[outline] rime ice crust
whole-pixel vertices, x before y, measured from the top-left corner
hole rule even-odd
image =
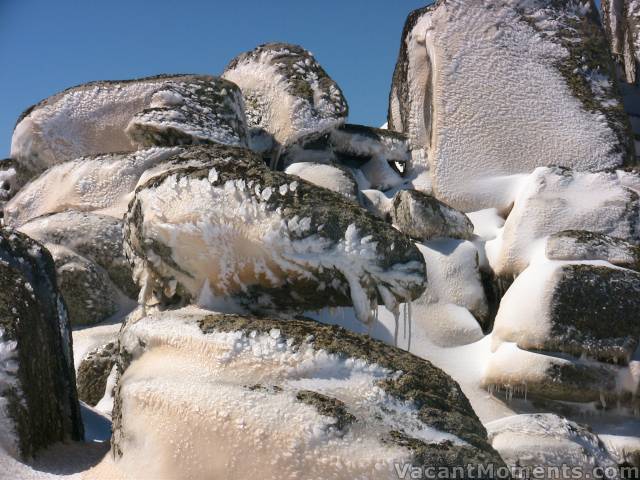
[[[10,455],[26,458],[31,457],[35,452],[56,442],[83,439],[83,430],[75,384],[70,329],[65,306],[55,284],[55,269],[50,255],[42,246],[21,233],[7,229],[0,229],[0,429],[0,448],[7,450]]]
[[[632,160],[628,121],[623,111],[607,46],[592,3],[508,0],[504,2],[455,0],[443,1],[412,13],[406,23],[389,101],[389,128],[406,133],[414,150],[413,173],[417,174],[429,168],[436,197],[465,212],[492,207],[507,208],[511,200],[511,176],[530,172],[536,167],[554,164],[582,170],[598,171],[618,167]]]
[[[348,114],[348,106],[341,90],[318,63],[311,53],[299,46],[283,43],[268,43],[237,56],[226,68],[222,76],[238,85],[244,97],[248,125],[255,133],[266,132],[275,140],[276,144],[283,146],[306,134],[326,131],[343,123]]]
[[[38,173],[52,166],[84,156],[120,152],[128,152],[151,146],[167,146],[216,142],[225,144],[246,146],[248,139],[241,94],[236,85],[218,77],[191,75],[176,75],[144,78],[136,80],[94,82],[71,88],[42,101],[25,112],[16,125],[12,139],[11,156],[28,170]]]
[[[595,173],[577,172],[558,167],[548,168],[541,167],[535,170],[522,184],[500,236],[489,244],[498,252],[489,260],[495,272],[503,276],[514,276],[523,271],[538,248],[543,248],[545,237],[568,229],[580,229],[615,237],[632,242],[640,241],[640,201],[637,193],[624,186],[616,173]]]
[[[486,425],[490,441],[509,467],[553,467],[560,468],[567,465],[580,469],[584,473],[593,471],[597,467],[608,470],[607,478],[612,480],[621,478],[618,473],[618,462],[606,449],[602,441],[589,428],[553,414],[524,414],[509,417],[491,422]]]
[[[198,478],[199,473],[214,477],[225,467],[224,475],[239,478],[291,478],[384,479],[397,478],[393,462],[409,462],[416,466],[450,466],[502,461],[486,442],[486,433],[456,383],[429,362],[364,336],[308,320],[282,320],[215,314],[191,308],[177,311],[158,313],[126,325],[121,333],[119,366],[120,378],[116,392],[112,446],[116,466],[129,475],[162,473],[166,479],[188,471]],[[186,361],[193,376],[186,376],[182,373]]]
[[[338,194],[286,174],[269,170],[257,155],[246,149],[218,146],[188,148],[169,160],[158,175],[149,177],[138,188],[125,219],[125,248],[147,303],[180,304],[196,303],[214,308],[220,300],[230,299],[253,311],[285,311],[293,313],[339,305],[353,305],[360,319],[368,323],[379,300],[394,312],[398,302],[417,298],[425,288],[425,267],[423,258],[410,239]]]
[[[359,196],[358,184],[350,170],[341,166],[310,162],[301,162],[290,165],[285,171],[286,174],[296,176],[315,185],[328,189],[341,194],[346,198],[353,201],[357,201]]]
[[[42,215],[62,212],[68,210],[103,213],[120,219],[126,211],[128,203],[138,181],[143,174],[178,151],[174,148],[160,148],[156,147],[129,153],[117,153],[84,157],[50,168],[27,185],[5,205],[4,218],[7,225],[17,227]]]

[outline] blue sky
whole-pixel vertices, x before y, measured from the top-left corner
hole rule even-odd
[[[73,1],[69,0],[0,0],[0,159],[9,155],[12,130],[19,114],[32,104],[67,87],[97,79],[123,79],[165,73],[199,73],[218,74],[235,55],[269,41],[282,41],[300,44],[311,51],[342,88],[350,105],[350,121],[378,126],[385,121],[387,100],[391,77],[397,54],[404,20],[409,12],[430,2],[423,0],[325,0],[321,1],[295,0],[178,1],[150,0]]]

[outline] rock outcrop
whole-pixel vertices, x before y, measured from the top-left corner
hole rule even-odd
[[[320,163],[306,162],[301,162],[290,165],[285,171],[285,174],[294,175],[313,184],[333,191],[339,193],[348,199],[357,202],[359,197],[358,185],[352,172],[345,167],[334,165]]]
[[[78,367],[77,378],[78,397],[82,401],[92,406],[96,406],[100,400],[104,397],[108,378],[117,362],[118,350],[118,342],[110,342],[92,350],[87,354]]]
[[[310,52],[299,46],[283,43],[268,43],[241,54],[230,62],[222,76],[240,87],[244,100],[248,125],[258,150],[266,150],[262,145],[266,141],[274,166],[277,162],[279,150],[302,136],[313,133],[321,134],[343,123],[348,115],[348,106],[341,90],[320,65]]]
[[[196,303],[216,309],[222,302],[233,301],[240,307],[259,312],[277,311],[300,312],[332,306],[353,305],[360,319],[368,323],[379,300],[395,312],[398,302],[416,298],[424,291],[425,275],[424,260],[410,239],[338,194],[286,174],[269,170],[256,154],[246,149],[218,146],[186,148],[169,161],[160,174],[150,177],[138,187],[125,220],[126,253],[135,267],[135,274],[147,303],[164,305]]]
[[[309,320],[281,320],[217,314],[191,309],[156,314],[126,326],[122,332],[119,365],[121,375],[116,392],[112,446],[116,466],[131,476],[182,475],[266,479],[298,476],[343,479],[361,478],[384,479],[398,478],[394,464],[421,468],[425,466],[450,467],[491,462],[501,467],[502,461],[486,442],[486,433],[458,386],[445,374],[426,361],[372,339]],[[193,376],[178,375],[187,361]],[[340,375],[340,380],[326,381],[326,371]],[[158,456],[151,453],[161,451],[166,454]]]
[[[248,135],[241,94],[236,85],[218,77],[191,75],[166,75],[133,80],[92,82],[68,89],[29,108],[19,119],[12,138],[11,157],[28,170],[37,173],[53,166],[84,156],[132,151],[153,146],[170,146],[187,144],[216,143],[244,146],[248,144]]]
[[[50,255],[41,245],[19,232],[0,228],[0,447],[11,455],[27,459],[42,449],[60,441],[83,439],[83,430],[76,390],[70,328],[65,306],[56,286],[54,265]]]
[[[463,212],[491,208],[507,209],[512,200],[514,175],[525,174],[540,166],[559,165],[581,170],[599,171],[634,162],[632,140],[628,133],[629,124],[616,83],[612,59],[593,3],[474,0],[438,1],[409,15],[403,33],[389,101],[388,128],[407,134],[413,150],[410,176],[427,175],[432,177],[435,196]]]

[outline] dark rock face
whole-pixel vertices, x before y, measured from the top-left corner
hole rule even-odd
[[[78,387],[78,396],[80,400],[92,406],[97,405],[104,395],[109,375],[116,362],[118,353],[118,347],[117,342],[110,342],[89,352],[82,361],[78,369],[77,379]]]
[[[621,239],[598,233],[581,230],[568,230],[551,235],[548,239],[546,245],[546,257],[553,260],[602,260],[618,266],[635,270],[640,270],[640,247]]]
[[[325,131],[343,123],[348,114],[348,106],[341,90],[316,60],[311,53],[299,46],[283,43],[268,43],[257,47],[253,50],[241,54],[231,61],[223,73],[223,77],[237,84],[240,88],[244,97],[247,120],[253,137],[264,143],[263,137],[272,139],[273,159],[277,163],[277,149],[303,135]]]
[[[450,207],[431,196],[415,190],[401,190],[395,195],[390,213],[391,221],[399,230],[413,238],[425,241],[438,238],[472,239],[474,226],[467,216],[463,213]]]
[[[418,297],[425,288],[425,260],[409,238],[340,195],[285,174],[269,170],[256,154],[248,150],[228,147],[190,147],[170,160],[163,172],[139,187],[125,219],[125,234],[127,254],[146,285],[145,295],[146,301],[183,305],[214,296],[233,299],[252,311],[297,311],[312,310],[332,305],[354,305],[361,319],[366,320],[378,299],[394,308],[397,301]],[[173,225],[170,232],[162,230],[167,222]],[[223,273],[229,269],[237,275]]]
[[[554,288],[550,312],[552,325],[550,337],[542,347],[546,350],[566,352],[578,357],[585,355],[603,360],[626,363],[637,348],[640,335],[640,274],[632,271],[589,265],[565,265],[557,274],[559,278]]]
[[[12,157],[27,170],[38,173],[49,167],[84,156],[120,152],[129,152],[151,146],[169,146],[189,144],[218,143],[247,146],[248,138],[241,94],[236,85],[218,77],[194,75],[165,75],[132,80],[92,82],[68,89],[44,100],[26,111],[17,122],[12,141]]]
[[[68,310],[70,323],[74,326],[89,325],[99,323],[116,313],[118,309],[118,293],[111,283],[105,271],[83,257],[66,248],[56,247],[52,253],[55,262],[58,288],[65,301]]]
[[[52,244],[66,247],[98,265],[107,272],[112,283],[129,297],[135,299],[140,291],[132,280],[132,269],[124,255],[123,244],[122,221],[109,216],[74,210],[40,217],[21,226],[20,230],[43,244]]]
[[[3,228],[0,232],[0,346],[7,365],[14,365],[0,374],[0,396],[5,398],[5,411],[0,413],[6,415],[13,431],[2,432],[2,437],[16,437],[14,446],[16,453],[25,458],[31,457],[40,449],[59,441],[83,439],[83,430],[76,390],[70,330],[65,306],[56,286],[54,265],[50,255],[42,246],[21,233]]]

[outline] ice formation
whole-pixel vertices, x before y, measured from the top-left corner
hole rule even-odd
[[[505,276],[518,274],[528,265],[531,258],[539,248],[543,248],[546,236],[568,229],[588,230],[592,232],[601,233],[636,243],[640,237],[640,219],[639,212],[640,206],[638,195],[623,185],[615,173],[596,173],[578,172],[556,167],[551,168],[539,167],[523,183],[515,199],[514,205],[499,236],[487,245],[487,249],[495,253],[489,256],[492,268],[499,274]]]
[[[19,226],[39,216],[71,210],[102,213],[118,218],[122,218],[138,181],[144,172],[180,150],[176,148],[152,148],[127,154],[108,154],[82,158],[52,167],[27,185],[5,205],[4,215],[5,223],[11,226]]]
[[[246,146],[248,141],[241,94],[236,86],[225,80],[209,76],[178,75],[152,77],[135,80],[94,82],[69,89],[42,101],[25,112],[17,123],[12,140],[11,157],[29,170],[37,172],[76,158],[91,155],[133,151],[143,147],[219,142],[225,144]]]
[[[204,307],[219,308],[222,299],[235,299],[239,306],[257,311],[281,310],[294,312],[334,305],[354,305],[360,319],[369,323],[379,298],[393,311],[398,301],[417,298],[425,288],[424,261],[409,239],[339,195],[289,175],[271,171],[249,150],[218,146],[188,148],[170,163],[163,173],[149,179],[138,188],[125,220],[125,233],[128,255],[135,264],[135,275],[143,290],[143,298],[148,304],[197,302]],[[200,162],[183,165],[188,159]]]
[[[284,172],[290,175],[294,175],[318,186],[323,187],[341,194],[350,200],[358,201],[358,185],[352,173],[345,168],[332,165],[309,162],[302,162],[290,165]]]
[[[299,46],[281,43],[268,43],[260,46],[233,59],[226,68],[222,76],[239,86],[244,97],[248,126],[256,133],[265,132],[275,140],[275,149],[286,145],[306,134],[326,131],[343,123],[348,113],[347,103],[338,85],[330,78],[311,53]]]
[[[626,130],[628,125],[614,81],[612,63],[593,3],[567,2],[533,2],[526,0],[454,0],[441,1],[412,13],[405,24],[389,102],[389,129],[407,133],[414,152],[413,175],[430,168],[435,196],[456,208],[467,211],[493,207],[505,210],[511,201],[513,175],[528,173],[537,167],[553,164],[584,170],[602,170],[619,166],[632,159]]]

